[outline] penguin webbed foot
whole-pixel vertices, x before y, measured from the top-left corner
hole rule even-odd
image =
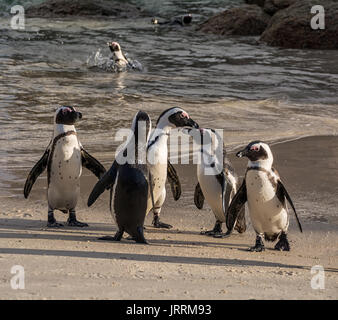
[[[67,225],[73,227],[88,227],[88,224],[86,223],[81,222],[77,220],[76,215],[75,209],[74,208],[69,210],[69,216],[67,221]]]
[[[154,215],[154,217],[152,223],[155,228],[160,228],[171,229],[172,227],[172,225],[161,222],[158,215]]]
[[[230,236],[232,232],[228,230],[228,231],[224,233],[220,232],[221,233],[216,233],[212,236],[215,238],[226,238]]]
[[[112,236],[102,236],[104,237],[99,237],[98,240],[109,241],[119,241],[121,240],[117,240],[115,236],[114,237]]]
[[[148,243],[144,237],[144,232],[143,234],[144,227],[138,227],[137,229],[137,233],[135,236],[131,236],[131,235],[124,239],[128,240],[132,240],[138,243],[148,244]],[[114,237],[108,236],[102,237],[98,239],[102,240],[115,241],[120,241],[122,237],[123,233],[123,231],[117,231],[117,232]]]
[[[201,235],[214,236],[217,234],[223,233],[221,232],[215,232],[213,228],[212,230],[202,231],[200,233]]]
[[[282,251],[290,251],[290,245],[288,241],[286,233],[282,232],[279,238],[279,240],[275,246],[275,250]]]
[[[50,228],[59,228],[64,226],[63,224],[59,223],[56,222],[56,220],[54,221],[48,221],[47,223],[47,227]]]
[[[248,251],[253,252],[260,252],[265,251],[265,249],[264,245],[256,245],[254,246],[249,248]]]
[[[65,226],[62,224],[57,222],[54,216],[54,211],[53,209],[49,207],[48,212],[47,227],[50,228],[59,228]]]
[[[206,231],[202,231],[200,234],[209,236],[220,237],[218,238],[222,237],[222,223],[218,221],[216,221],[214,228],[211,230]]]
[[[81,222],[75,219],[68,219],[67,221],[67,225],[73,227],[87,227],[90,226],[86,223]]]
[[[248,251],[253,252],[261,252],[265,250],[265,247],[261,236],[257,236],[256,239],[256,241],[255,246],[249,248]]]
[[[143,236],[143,240],[142,237],[134,237],[130,236],[126,238],[126,240],[138,242],[137,243],[149,244],[148,243],[144,237]]]
[[[148,244],[148,243],[144,236],[144,230],[143,225],[142,227],[138,227],[137,230],[137,237],[136,235],[135,240],[137,243]]]
[[[111,241],[120,241],[122,238],[124,231],[120,230],[118,230],[114,236],[107,236],[99,237],[98,240]]]

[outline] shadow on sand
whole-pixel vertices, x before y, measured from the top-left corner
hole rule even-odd
[[[296,265],[290,265],[279,263],[264,261],[221,258],[212,258],[166,255],[159,255],[132,253],[127,253],[69,250],[36,249],[28,248],[0,248],[0,254],[26,255],[43,256],[70,257],[98,259],[111,259],[135,261],[153,262],[187,264],[221,266],[243,266],[291,268],[309,270],[311,267]],[[60,240],[91,242],[103,242],[97,239],[98,231],[106,230],[113,231],[111,226],[103,225],[97,223],[86,229],[80,229],[81,234],[78,234],[79,229],[70,228],[50,229],[42,229],[41,221],[37,220],[31,220],[11,219],[10,222],[0,223],[0,238],[6,239],[10,238],[33,239]],[[161,245],[166,246],[184,245],[188,247],[191,246],[206,246],[229,247],[236,248],[242,251],[243,250],[240,246],[246,247],[245,245],[228,243],[226,241],[217,243],[200,241],[184,241],[151,239],[151,244],[155,246]],[[140,245],[130,241],[123,240],[120,245]],[[337,268],[329,268],[328,272],[338,272]],[[9,230],[19,230],[19,232],[11,231]],[[201,235],[202,239],[208,238]],[[33,232],[28,234],[28,230]],[[173,230],[169,233],[173,234]]]

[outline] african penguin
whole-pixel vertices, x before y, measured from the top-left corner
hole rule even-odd
[[[148,197],[147,214],[151,210],[153,210],[153,226],[159,228],[171,228],[172,226],[166,223],[160,222],[159,215],[166,196],[165,184],[167,177],[167,173],[175,199],[179,198],[180,192],[180,187],[177,182],[178,178],[173,166],[168,162],[168,150],[167,143],[169,134],[172,129],[182,127],[199,128],[198,124],[190,118],[187,112],[178,107],[173,107],[162,112],[157,121],[156,127],[151,136],[148,143],[147,154],[148,164],[152,179],[153,197],[154,198]],[[177,197],[174,193],[178,193]]]
[[[123,71],[127,66],[131,66],[131,64],[123,53],[119,44],[120,43],[114,42],[107,42],[107,44],[113,54],[112,60],[113,59],[119,71]]]
[[[155,25],[168,25],[172,26],[174,25],[181,26],[185,26],[190,25],[190,24],[192,20],[192,15],[190,14],[186,14],[186,15],[175,17],[169,20],[162,21],[156,18],[152,18],[151,23]]]
[[[65,213],[69,213],[69,217],[67,223],[70,226],[83,227],[88,224],[77,221],[75,209],[77,204],[80,193],[80,179],[83,165],[90,170],[99,178],[104,174],[106,170],[97,160],[87,153],[79,141],[74,124],[82,118],[82,114],[76,111],[74,107],[68,106],[62,106],[56,110],[54,118],[54,128],[53,137],[43,155],[41,159],[37,162],[28,175],[24,188],[24,197],[28,197],[33,185],[40,174],[47,168],[47,176],[48,186],[47,190],[48,208],[48,227],[59,227],[63,225],[55,221],[54,214],[54,210],[59,210]]]
[[[223,141],[223,139],[216,130],[207,128],[202,128],[198,130],[191,129],[183,130],[184,133],[188,133],[200,147],[200,157],[197,166],[197,175],[198,183],[195,188],[194,199],[195,204],[198,209],[203,209],[204,200],[206,200],[215,215],[216,221],[214,228],[208,231],[202,232],[202,234],[209,235],[216,237],[224,237],[230,235],[231,229],[226,233],[222,233],[222,225],[226,220],[226,213],[229,205],[239,186],[238,177],[230,161],[227,156]],[[235,228],[240,234],[246,231],[245,213],[245,208],[243,207],[237,220]]]
[[[247,201],[250,216],[256,235],[256,244],[248,250],[260,252],[264,250],[263,238],[269,241],[275,241],[279,236],[279,240],[275,246],[276,250],[290,251],[290,246],[287,237],[287,232],[289,224],[288,214],[286,200],[289,202],[295,214],[299,229],[302,233],[302,228],[292,201],[286,189],[280,179],[278,172],[272,167],[273,161],[273,156],[269,146],[261,141],[255,141],[248,144],[247,147],[237,153],[237,157],[248,157],[248,163],[244,181],[233,199],[227,213],[227,227],[231,230],[238,216],[240,210]]]
[[[150,118],[146,112],[140,111],[134,117],[131,128],[131,136],[128,138],[126,147],[121,151],[126,159],[123,163],[119,163],[119,155],[112,166],[95,186],[92,191],[88,199],[88,206],[91,206],[100,195],[107,189],[111,188],[110,199],[110,207],[112,202],[112,191],[116,180],[114,199],[114,211],[118,230],[114,237],[109,236],[100,238],[102,240],[120,241],[124,232],[128,232],[137,243],[147,243],[143,233],[143,227],[146,213],[148,197],[151,190],[149,183],[149,172],[146,160],[147,144],[150,135],[151,127],[151,122]],[[130,150],[133,154],[127,154]]]

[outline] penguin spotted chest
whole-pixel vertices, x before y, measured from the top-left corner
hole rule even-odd
[[[246,174],[242,184],[233,199],[228,210],[226,219],[227,227],[232,230],[237,218],[239,211],[247,201],[250,216],[256,235],[256,244],[248,250],[259,252],[265,249],[263,240],[274,241],[278,238],[279,240],[275,246],[276,250],[290,251],[290,246],[287,237],[288,225],[289,227],[288,211],[286,202],[287,200],[294,212],[299,229],[302,233],[302,228],[292,201],[276,170],[272,167],[273,161],[273,156],[269,146],[263,142],[257,141],[253,141],[236,154],[239,158],[244,156],[249,159]]]
[[[254,228],[258,233],[265,233],[267,238],[274,239],[278,236],[281,230],[287,230],[288,224],[288,219],[285,213],[285,209],[281,204],[276,194],[276,184],[273,184],[266,172],[257,170],[248,170],[246,177],[246,181],[248,204],[249,211],[251,215]]]
[[[177,175],[175,170],[168,160],[168,146],[167,148],[168,137],[172,129],[176,128],[191,127],[198,128],[198,124],[193,120],[190,117],[186,111],[178,107],[173,107],[162,112],[157,121],[156,128],[149,141],[147,149],[147,156],[149,169],[152,177],[153,197],[148,197],[147,212],[153,211],[153,220],[152,224],[157,228],[171,228],[171,225],[161,222],[159,217],[166,195],[165,183],[168,177],[176,201],[178,199],[181,193]]]
[[[183,130],[183,132],[188,134],[193,137],[194,142],[200,145],[200,157],[201,161],[197,164],[197,176],[198,182],[195,188],[194,197],[194,202],[197,208],[202,210],[205,200],[209,205],[216,219],[216,221],[213,229],[200,232],[202,234],[219,238],[229,236],[233,230],[229,230],[225,233],[222,232],[222,225],[226,220],[226,213],[231,200],[237,191],[238,177],[227,155],[222,136],[216,130],[209,128],[201,128],[198,130]],[[235,228],[240,234],[246,231],[245,212],[243,209],[237,221]]]
[[[68,210],[75,207],[77,204],[77,200],[80,193],[80,186],[79,179],[82,173],[82,165],[80,160],[81,154],[81,149],[76,134],[76,133],[64,137],[57,142],[54,149],[54,156],[51,160],[50,170],[51,170],[50,180],[48,192],[49,205],[54,208]]]
[[[69,214],[67,222],[68,226],[82,227],[88,225],[77,220],[75,209],[80,193],[80,184],[79,180],[82,173],[82,166],[84,166],[95,174],[99,178],[106,172],[105,168],[83,148],[77,136],[74,124],[82,118],[82,114],[76,111],[74,107],[68,106],[62,106],[56,110],[54,121],[54,130],[52,139],[40,160],[35,165],[30,172],[27,178],[24,188],[24,196],[27,198],[38,176],[47,168],[47,178],[48,186],[47,190],[48,208],[48,227],[60,227],[64,225],[56,222],[54,215],[54,210],[58,210]]]

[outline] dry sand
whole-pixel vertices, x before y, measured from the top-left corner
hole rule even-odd
[[[274,145],[275,165],[279,171],[300,215],[304,231],[303,235],[297,229],[295,219],[291,216],[289,238],[291,245],[291,252],[278,252],[273,249],[274,243],[266,243],[266,251],[261,253],[246,252],[247,248],[254,244],[255,236],[250,223],[246,234],[235,233],[228,239],[217,239],[199,234],[202,229],[212,228],[215,218],[207,205],[203,210],[196,209],[193,203],[193,195],[196,179],[194,166],[179,166],[178,170],[182,180],[183,196],[176,203],[169,192],[163,210],[162,219],[175,227],[170,230],[159,230],[151,227],[151,214],[146,218],[146,237],[151,245],[141,245],[125,239],[117,243],[99,241],[96,237],[113,234],[116,229],[108,210],[108,196],[107,192],[91,209],[86,208],[86,199],[96,179],[85,170],[82,182],[82,196],[78,209],[78,220],[88,222],[90,226],[82,229],[67,227],[56,229],[46,229],[47,212],[45,195],[33,190],[30,199],[16,198],[1,198],[0,211],[0,299],[338,299],[338,214],[338,137],[312,137]],[[25,289],[11,289],[10,281],[13,276],[10,271],[13,265],[23,265],[25,273]],[[311,266],[322,265],[325,271],[325,289],[311,289]],[[244,172],[247,161],[236,159],[232,153],[231,158],[241,176]],[[59,222],[66,220],[66,216],[61,213],[55,213]]]

